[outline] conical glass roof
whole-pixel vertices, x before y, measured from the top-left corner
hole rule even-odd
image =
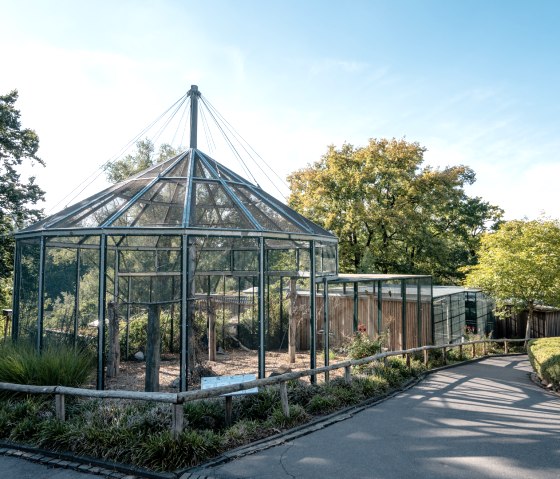
[[[94,230],[128,229],[138,231],[142,229],[188,229],[218,231],[251,231],[322,236],[331,240],[335,239],[334,235],[308,220],[273,197],[197,149],[191,148],[178,156],[149,168],[128,179],[59,212],[17,233],[27,234],[36,232],[85,229]]]

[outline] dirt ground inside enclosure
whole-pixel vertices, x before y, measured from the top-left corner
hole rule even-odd
[[[196,367],[201,376],[216,376],[253,373],[258,372],[258,356],[256,351],[246,351],[236,349],[227,351],[216,356],[217,361],[204,361],[201,366]],[[106,388],[113,390],[123,390],[144,391],[146,361],[133,361],[121,361],[119,374],[117,378],[106,379]],[[288,352],[267,352],[265,363],[267,377],[274,371],[282,372],[295,371],[309,369],[309,352],[296,353],[296,360],[295,364],[289,364]],[[179,366],[179,355],[164,355],[160,363],[160,392],[177,392],[178,388]],[[330,358],[330,365],[345,360],[345,357]],[[196,381],[188,386],[196,389],[200,387],[200,379],[196,377]],[[343,374],[343,369],[330,372],[330,378]],[[323,357],[318,355],[317,360],[317,367],[324,366]],[[318,382],[323,381],[324,375],[318,375]]]

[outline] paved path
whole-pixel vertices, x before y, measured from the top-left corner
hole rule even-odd
[[[101,479],[101,476],[97,475],[87,474],[70,469],[56,468],[51,467],[37,463],[31,462],[27,460],[15,457],[0,455],[0,478],[5,479]]]
[[[469,479],[473,478],[540,479],[560,478],[560,398],[535,386],[529,379],[530,366],[525,355],[489,359],[435,373],[414,387],[393,398],[358,413],[351,418],[290,442],[202,472],[202,476],[237,478],[350,478],[417,479],[422,478]]]

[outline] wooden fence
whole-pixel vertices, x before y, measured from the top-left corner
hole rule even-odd
[[[483,356],[487,355],[487,343],[504,343],[504,352],[508,355],[510,343],[525,342],[525,339],[486,339],[456,344],[449,344],[441,346],[426,346],[397,351],[388,351],[361,359],[344,361],[336,364],[308,370],[293,372],[271,377],[213,388],[174,393],[167,393],[109,390],[96,390],[76,388],[61,386],[40,386],[5,383],[0,383],[0,390],[31,394],[41,394],[54,395],[56,416],[61,421],[65,421],[65,396],[105,399],[119,399],[148,401],[166,403],[170,404],[172,409],[172,416],[171,429],[173,435],[176,439],[184,429],[184,415],[183,404],[189,401],[219,397],[223,395],[255,388],[279,385],[282,409],[285,416],[289,417],[289,407],[287,389],[287,382],[305,377],[316,378],[317,375],[324,373],[327,381],[329,372],[338,369],[344,369],[344,377],[347,382],[352,381],[351,370],[352,366],[359,366],[378,361],[383,361],[392,356],[404,356],[409,367],[412,355],[422,353],[426,366],[428,362],[429,350],[442,350],[444,365],[447,360],[447,350],[455,348],[459,348],[461,354],[464,348],[472,347],[472,357],[476,357],[476,344],[483,344]]]
[[[365,326],[367,334],[372,338],[384,333],[387,337],[389,350],[397,350],[424,345],[432,343],[431,301],[421,301],[419,306],[416,299],[405,301],[405,310],[403,311],[403,301],[399,298],[383,298],[381,302],[381,330],[378,330],[378,301],[376,295],[359,292],[358,301],[358,323]],[[338,347],[347,339],[354,335],[354,295],[345,295],[333,294],[328,296],[330,344],[334,347]],[[296,309],[298,317],[297,346],[300,350],[308,350],[310,345],[309,329],[310,300],[308,295],[298,295],[296,302]],[[323,297],[317,294],[316,303],[317,331],[324,331]],[[403,329],[403,313],[405,317],[404,330]]]

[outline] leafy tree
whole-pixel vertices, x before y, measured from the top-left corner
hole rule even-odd
[[[21,128],[19,111],[15,106],[19,93],[15,90],[0,97],[0,305],[4,307],[9,303],[11,278],[13,266],[14,239],[12,235],[13,231],[41,218],[43,210],[32,207],[44,199],[44,192],[35,182],[35,177],[30,177],[26,182],[22,182],[18,169],[24,162],[38,163],[44,166],[44,162],[37,156],[39,145],[39,139],[34,130]]]
[[[481,288],[496,300],[498,311],[528,311],[526,337],[529,337],[533,321],[535,305],[540,304],[560,307],[560,221],[540,219],[531,221],[516,220],[503,223],[497,231],[482,235],[478,257],[479,263],[469,268],[466,280],[467,285]]]
[[[117,183],[130,177],[151,166],[171,158],[179,153],[179,150],[174,148],[168,144],[162,144],[156,155],[154,143],[147,138],[136,143],[136,152],[127,155],[123,158],[117,161],[108,164],[105,168],[106,175],[108,180],[113,183]]]
[[[474,263],[480,235],[500,219],[502,211],[479,198],[468,197],[463,188],[475,181],[475,174],[470,168],[463,166],[448,167],[442,170],[422,166],[425,149],[418,144],[403,140],[371,139],[366,147],[356,147],[345,143],[340,149],[330,146],[326,154],[317,162],[293,173],[288,178],[291,190],[290,205],[303,214],[338,235],[340,243],[340,267],[343,272],[365,272],[431,274],[439,281],[456,282],[463,278],[459,268]]]

